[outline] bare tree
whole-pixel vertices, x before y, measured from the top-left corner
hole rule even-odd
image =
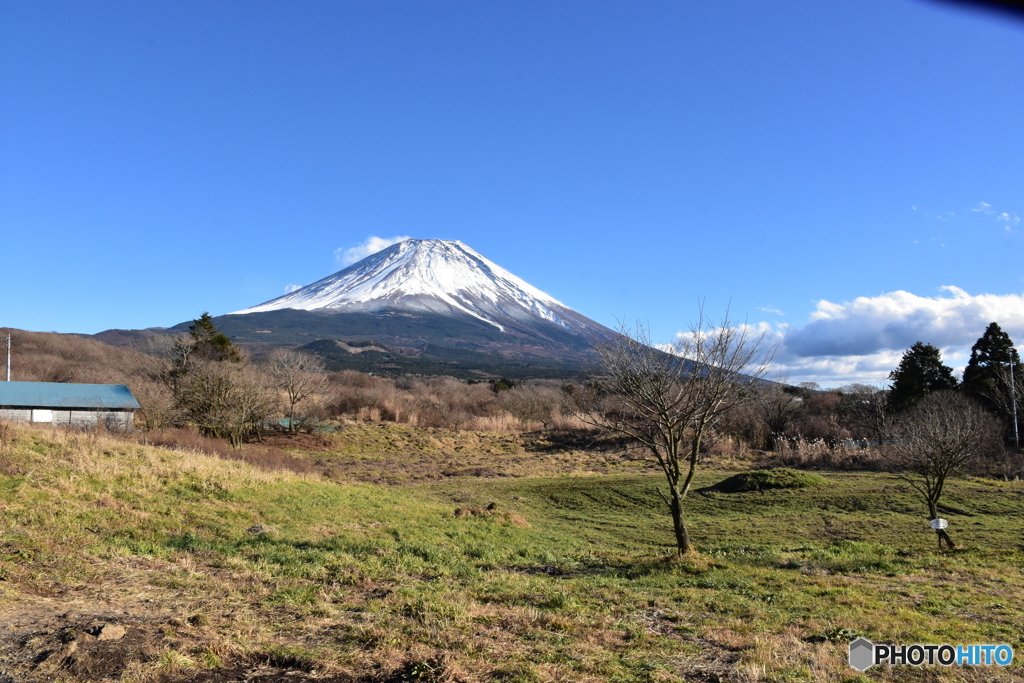
[[[1014,363],[993,363],[991,368],[995,381],[990,383],[980,392],[985,398],[989,399],[998,410],[1009,419],[1013,444],[1015,448],[1020,449],[1019,412],[1024,409],[1024,373],[1014,371]]]
[[[853,434],[853,438],[881,442],[891,430],[892,413],[888,410],[887,390],[871,385],[854,383],[840,388],[842,396],[841,408],[846,426]]]
[[[144,359],[137,364],[136,371],[152,380],[164,383],[176,396],[179,392],[181,379],[186,376],[194,360],[198,356],[195,345],[187,335],[159,335],[145,339],[134,347],[140,351]]]
[[[545,430],[552,422],[556,416],[559,399],[557,389],[524,383],[520,383],[515,387],[508,391],[501,392],[499,400],[501,406],[517,419],[526,422],[531,421],[540,422]]]
[[[683,511],[683,502],[689,491],[698,466],[705,454],[705,443],[722,417],[730,410],[749,399],[769,368],[773,349],[764,349],[764,336],[755,337],[748,326],[735,324],[727,315],[718,326],[713,326],[701,311],[698,321],[692,325],[689,332],[661,350],[653,347],[647,328],[639,324],[631,331],[623,327],[616,339],[598,348],[602,363],[602,371],[583,386],[570,385],[566,387],[568,409],[585,422],[628,438],[645,450],[665,474],[669,494],[659,492],[671,512],[677,549],[676,559],[693,550]]]
[[[278,349],[270,354],[268,361],[269,371],[277,387],[285,393],[288,409],[289,433],[295,433],[296,406],[325,390],[328,382],[323,361],[312,355],[289,349]]]
[[[172,337],[161,335],[132,346],[136,352],[125,359],[122,368],[131,379],[129,385],[141,406],[141,410],[136,413],[136,426],[141,426],[148,432],[179,422],[171,378]]]
[[[146,431],[154,431],[174,423],[177,417],[177,413],[174,396],[168,387],[162,383],[141,378],[132,379],[130,386],[132,392],[140,404],[142,410],[136,411],[135,425],[140,426]]]
[[[922,495],[931,519],[937,519],[939,503],[947,480],[959,473],[971,459],[985,452],[999,433],[999,426],[996,420],[976,403],[958,392],[944,391],[930,394],[908,411],[893,425],[888,449],[890,461],[897,474]],[[944,544],[953,549],[955,545],[946,529],[936,529],[940,549]]]
[[[754,399],[759,410],[768,433],[766,446],[768,450],[775,451],[778,441],[784,437],[785,433],[792,423],[800,407],[800,402],[787,387],[788,376],[780,376],[775,378],[775,384],[765,386],[754,393]]]
[[[259,436],[259,424],[272,412],[274,399],[266,384],[265,379],[254,368],[237,364],[199,359],[192,362],[189,372],[180,379],[176,400],[186,420],[195,425],[202,434],[217,438],[227,438],[233,447],[239,447],[244,439],[253,435]]]

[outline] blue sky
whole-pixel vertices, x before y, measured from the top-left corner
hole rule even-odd
[[[730,310],[781,343],[777,364],[793,379],[836,383],[881,380],[916,339],[939,345],[955,366],[992,319],[1024,343],[1024,157],[1024,24],[995,14],[917,0],[681,3],[677,2],[19,2],[0,0],[0,309],[0,326],[72,333],[166,325],[254,305],[340,269],[340,254],[380,237],[459,239],[505,268],[602,324],[643,320],[657,339],[668,341],[695,317],[700,297],[711,315]]]

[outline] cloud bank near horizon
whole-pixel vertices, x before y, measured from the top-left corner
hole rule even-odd
[[[786,335],[786,348],[797,357],[869,355],[884,350],[905,349],[917,341],[924,341],[940,347],[971,347],[989,323],[995,321],[1012,336],[1024,334],[1024,295],[972,295],[955,286],[942,286],[941,290],[949,296],[923,297],[904,291],[896,291],[873,297],[859,297],[852,302],[837,304],[825,300],[819,301],[809,323],[801,328],[793,330]]]
[[[924,297],[901,290],[839,304],[823,300],[819,301],[807,324],[801,327],[761,322],[750,327],[755,336],[763,334],[767,343],[777,345],[774,367],[775,371],[789,376],[789,382],[814,381],[828,387],[857,382],[877,384],[887,381],[888,373],[897,366],[904,351],[919,340],[940,348],[944,362],[960,371],[969,359],[970,349],[991,322],[996,322],[1018,345],[1024,342],[1024,294],[971,294],[956,286],[942,286],[940,296]]]

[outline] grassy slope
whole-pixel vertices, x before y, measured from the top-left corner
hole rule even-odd
[[[1020,616],[1024,611],[1020,523],[1024,517],[1024,485],[971,480],[952,484],[946,503],[968,514],[946,514],[962,552],[938,554],[915,500],[899,481],[887,475],[830,473],[829,486],[791,491],[695,494],[689,504],[695,539],[704,555],[674,566],[659,561],[670,549],[669,523],[653,492],[658,476],[644,473],[478,479],[460,478],[400,486],[332,483],[324,479],[261,471],[237,462],[122,443],[105,437],[6,427],[0,438],[0,587],[0,620],[8,622],[0,660],[20,680],[55,680],[30,663],[55,635],[61,617],[114,615],[149,637],[148,647],[121,673],[124,680],[199,680],[242,662],[342,674],[357,680],[696,680],[777,681],[904,680],[912,670],[871,670],[870,678],[857,678],[845,664],[847,628],[878,642],[1009,642],[1021,653]],[[952,669],[927,680],[1014,680],[1015,671]],[[708,472],[697,485],[711,485],[729,473]],[[419,435],[443,452],[454,444]],[[481,435],[479,443],[504,443],[504,437]],[[340,441],[338,458],[355,446]],[[453,515],[457,507],[482,514]],[[270,531],[249,533],[257,523]]]

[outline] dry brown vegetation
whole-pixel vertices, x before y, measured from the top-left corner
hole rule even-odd
[[[578,453],[588,451],[597,434],[563,411],[561,382],[550,380],[523,382],[506,391],[503,383],[469,383],[446,377],[379,377],[353,371],[324,374],[310,383],[315,389],[292,405],[288,395],[295,399],[295,377],[284,377],[268,358],[242,362],[243,367],[227,369],[245,378],[256,394],[270,398],[260,409],[262,424],[272,423],[296,410],[298,431],[345,429],[363,424],[456,431],[468,435],[483,432],[515,436],[523,453],[551,454],[551,448],[529,444],[552,443]],[[876,446],[884,420],[884,394],[874,387],[854,385],[833,391],[779,385],[766,387],[760,398],[729,413],[707,447],[714,454],[744,462],[752,458],[765,465],[848,470],[886,470],[886,459]],[[188,448],[197,423],[180,409],[168,380],[173,339],[155,336],[138,349],[111,346],[76,335],[11,331],[14,345],[13,376],[15,380],[128,384],[142,406],[136,425],[166,443]],[[322,463],[322,469],[362,480],[394,481],[398,463],[411,472],[409,479],[440,477],[445,472],[482,468],[498,472],[492,463],[417,464],[418,450],[398,448],[376,454],[382,467],[373,469],[358,461]],[[969,465],[973,473],[1012,479],[1024,475],[1024,458],[997,445]],[[285,462],[284,453],[292,444],[246,445],[244,457],[273,464]],[[203,440],[202,452],[232,457],[224,440]],[[259,442],[275,436],[262,427],[247,435],[245,440]]]
[[[570,429],[583,427],[582,423],[561,413],[560,383],[551,380],[524,383],[507,390],[497,390],[489,383],[470,384],[448,377],[420,378],[393,378],[376,377],[353,371],[344,371],[332,375],[327,389],[329,397],[325,410],[328,416],[345,416],[372,422],[391,422],[419,427],[464,429],[480,431],[518,432],[543,428]]]
[[[130,348],[109,346],[99,341],[72,334],[66,334],[31,332],[0,327],[0,336],[12,335],[12,380],[20,381],[125,384],[141,375],[141,369],[148,361],[144,355]]]
[[[246,358],[241,367],[208,362],[192,365],[200,370],[188,391],[209,393],[208,387],[224,385],[222,374],[237,374],[248,387],[267,389],[274,399],[269,406],[261,407],[261,419],[286,418],[295,410],[300,414],[296,422],[311,418],[314,422],[335,417],[371,422],[388,422],[421,427],[516,433],[548,428],[559,430],[580,428],[582,424],[560,413],[560,390],[558,381],[527,382],[510,390],[495,391],[490,383],[471,384],[447,377],[385,379],[351,371],[326,374],[323,381],[310,381],[311,390],[296,390],[296,373],[283,373],[277,355],[250,363]],[[13,339],[13,380],[22,381],[128,384],[142,406],[138,416],[140,428],[157,430],[197,423],[176,399],[176,379],[173,375],[173,339],[153,338],[137,349],[111,346],[76,335],[11,331]]]

